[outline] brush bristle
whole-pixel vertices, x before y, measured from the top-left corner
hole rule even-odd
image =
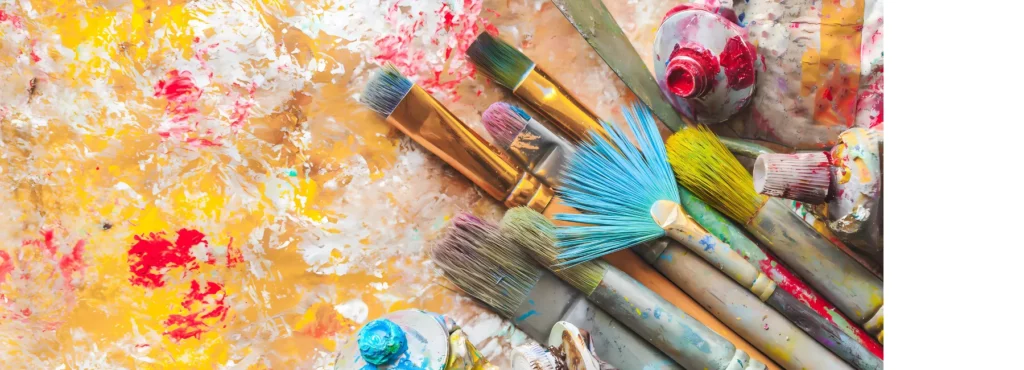
[[[469,214],[461,214],[454,219],[446,234],[430,251],[431,257],[453,283],[470,295],[489,306],[502,317],[511,318],[519,307],[527,298],[539,278],[542,271],[522,253],[509,255],[502,246],[512,245],[514,250],[518,250],[514,243],[501,235],[497,226],[479,219]]]
[[[469,47],[467,53],[472,62],[485,74],[497,83],[509,89],[515,89],[535,64],[525,55],[509,44],[487,32],[482,32]]]
[[[555,225],[541,214],[527,207],[521,206],[508,209],[500,223],[501,231],[524,249],[540,264],[544,266],[555,266],[560,264],[558,257],[560,251],[555,244]],[[587,261],[568,268],[556,268],[552,270],[556,275],[588,296],[597,288],[604,276],[607,266],[601,261]]]
[[[559,257],[566,266],[586,261],[663,236],[664,232],[652,218],[650,208],[659,199],[679,203],[679,193],[666,157],[665,148],[652,116],[645,106],[635,102],[631,109],[622,110],[631,130],[639,145],[639,149],[632,144],[621,130],[606,123],[601,123],[613,142],[609,142],[591,131],[591,142],[582,144],[571,159],[563,176],[563,186],[558,191],[566,205],[581,210],[583,214],[557,214],[554,219],[579,223],[587,226],[557,227],[557,246],[563,249]]]
[[[559,359],[546,348],[535,343],[531,343],[514,348],[511,358],[513,370],[554,370],[559,369]]]
[[[666,142],[669,162],[679,182],[705,202],[737,222],[745,223],[753,217],[766,199],[755,191],[751,175],[720,141],[714,133],[704,125],[693,127],[687,127],[673,134]]]
[[[409,79],[402,75],[394,65],[388,63],[375,72],[368,82],[360,99],[360,102],[385,118],[390,115],[404,98],[414,85]]]
[[[498,102],[491,105],[483,114],[482,119],[486,129],[500,147],[505,148],[509,148],[516,137],[532,118],[522,109],[514,105],[503,102]]]

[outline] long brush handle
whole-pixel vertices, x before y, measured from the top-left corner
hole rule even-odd
[[[878,336],[883,329],[882,307],[883,303],[882,282],[861,265],[839,250],[820,234],[805,223],[780,199],[770,198],[761,209],[746,225],[753,235],[765,244],[789,266],[844,313],[860,324],[870,333]]]
[[[819,316],[842,330],[880,359],[883,355],[883,347],[855,323],[848,319],[833,305],[808,285],[774,256],[764,250],[747,235],[744,230],[720,213],[709,206],[684,187],[679,186],[680,203],[688,213],[710,232],[721,240],[725,241],[779,285],[779,289],[784,290],[797,298]]]
[[[787,319],[838,356],[861,370],[880,370],[884,367],[882,360],[870,353],[867,349],[837,327],[826,320],[786,291],[778,290],[765,302],[779,312],[783,313]]]
[[[789,369],[842,369],[851,367],[781,314],[724,275],[699,257],[674,241],[664,238],[645,245],[633,247],[649,263],[688,294],[701,302],[705,307],[782,366]]]
[[[614,318],[584,298],[582,293],[545,270],[527,298],[510,319],[519,329],[532,338],[544,344],[553,326],[559,321],[567,321],[591,334],[597,354],[603,360],[621,370],[641,369],[664,370],[682,370],[681,366]]]
[[[678,203],[663,200],[655,203],[651,208],[651,214],[654,219],[665,231],[667,236],[677,241],[713,265],[719,268],[722,272],[753,293],[763,301],[768,299],[776,289],[776,283],[770,279],[763,273],[729,246],[710,233],[690,216],[684,212]]]
[[[767,369],[765,365],[757,361],[751,361],[750,356],[690,316],[686,315],[680,310],[620,270],[608,265],[604,277],[599,285],[588,298],[669,356],[688,369],[709,369],[713,370],[740,369]]]

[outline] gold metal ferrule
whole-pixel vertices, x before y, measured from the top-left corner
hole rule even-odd
[[[545,116],[549,122],[566,134],[571,141],[578,142],[590,139],[589,129],[609,139],[594,113],[583,105],[571,94],[536,65],[513,91],[514,94],[528,104],[531,108]]]
[[[414,85],[387,119],[389,123],[450,165],[495,199],[503,202],[509,206],[527,205],[531,207],[546,207],[553,195],[552,190],[539,182],[535,177],[513,165],[492,146],[466,125],[423,89]]]

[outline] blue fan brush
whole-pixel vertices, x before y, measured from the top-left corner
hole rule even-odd
[[[564,251],[558,256],[563,265],[573,265],[664,236],[666,231],[651,217],[652,206],[662,201],[676,203],[680,198],[672,170],[668,162],[665,148],[650,113],[640,104],[634,103],[632,109],[623,111],[632,133],[639,143],[639,149],[633,146],[623,132],[605,122],[601,124],[613,142],[608,141],[591,131],[591,142],[579,146],[563,176],[563,187],[558,190],[566,205],[586,213],[576,214],[557,214],[554,219],[588,225],[561,227],[556,230],[558,245]]]

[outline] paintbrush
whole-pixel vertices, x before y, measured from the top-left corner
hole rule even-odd
[[[510,207],[524,205],[536,210],[550,213],[572,211],[561,203],[550,188],[510,163],[491,146],[481,141],[479,136],[420,88],[416,86],[392,67],[386,67],[374,74],[360,100],[418,143],[466,176],[495,199]],[[688,314],[700,320],[762,363],[769,363],[770,359],[762,354],[665,278],[645,265],[638,257],[627,254],[617,257],[616,265],[647,285],[652,290],[657,292]],[[509,183],[513,183],[512,188],[505,191]]]
[[[534,264],[524,254],[514,254],[498,261],[489,246],[496,244],[515,244],[500,234],[497,226],[482,221],[468,214],[460,214],[454,219],[446,234],[430,251],[431,259],[441,267],[448,279],[472,297],[485,304],[502,317],[511,321],[521,330],[533,339],[541,341],[547,338],[550,330],[558,321],[568,321],[591,333],[599,358],[620,369],[639,369],[650,363],[656,369],[681,369],[681,367],[599,308],[580,296],[579,292]]]
[[[681,130],[671,136],[666,143],[669,160],[679,182],[694,192],[697,196],[741,225],[773,251],[781,259],[845,314],[852,318],[881,341],[883,328],[882,282],[861,265],[835,247],[824,237],[805,223],[781,200],[760,195],[754,190],[752,177],[718,140],[707,127],[698,126]]]
[[[549,122],[570,135],[576,140],[583,140],[589,137],[586,130],[579,127],[599,127],[598,118],[594,113],[579,102],[572,94],[540,68],[527,56],[507,43],[485,31],[467,48],[467,54],[472,62],[486,75],[498,84],[507,88],[515,95],[535,110],[546,116]]]
[[[852,324],[831,304],[790,271],[772,255],[766,253],[743,232],[725,217],[711,208],[684,188],[679,185],[680,203],[687,212],[713,235],[727,243],[754,265],[757,269],[770,277],[782,289],[796,297],[810,309],[810,314],[834,325],[878,358],[882,357],[882,347],[870,336],[857,326]],[[510,154],[517,163],[533,173],[542,181],[549,184],[561,184],[563,165],[575,151],[575,146],[530,117],[524,110],[508,103],[495,103],[484,113],[484,125],[495,139],[496,144]],[[651,248],[635,247],[634,250],[667,277],[680,276],[679,266],[663,263],[659,253],[653,253]],[[750,310],[730,310],[729,304],[716,311],[710,307],[723,302],[718,299],[708,299],[701,304],[716,313],[716,317],[726,322]],[[771,152],[766,148],[753,148],[752,153]],[[681,288],[692,282],[681,282],[669,278]],[[806,309],[793,308],[792,313],[809,313]],[[686,292],[693,297],[698,293]],[[717,286],[709,283],[708,288]],[[827,339],[836,342],[838,338]]]
[[[685,280],[681,286],[692,296],[699,296],[714,313],[729,315],[730,326],[786,368],[844,369],[850,367],[815,341],[793,324],[696,256],[675,243],[665,243],[659,251],[671,248],[670,252],[660,252],[671,266],[668,276],[674,280]],[[658,296],[630,278],[624,272],[599,259],[551,271],[581,291],[590,299],[642,335],[669,342],[658,346],[672,346],[675,342],[676,328],[671,324],[681,312],[665,302]],[[501,222],[501,231],[517,242],[542,266],[558,265],[559,248],[555,244],[555,225],[535,211],[521,206],[508,210]]]
[[[591,293],[574,291],[572,295],[577,299],[584,298],[619,322],[684,367],[690,369],[726,369],[735,364],[744,364],[743,369],[765,369],[764,364],[751,360],[748,355],[689,315],[682,314],[678,309],[654,293],[633,295],[625,297],[614,292],[623,289],[644,289],[642,285],[625,274],[606,276],[606,283]],[[453,223],[453,232],[461,234],[460,239],[473,248],[487,261],[492,262],[502,271],[512,271],[511,275],[525,275],[526,270],[531,274],[553,277],[535,263],[519,245],[499,229],[497,225],[485,222],[468,215],[463,215],[459,223]],[[534,304],[528,306],[531,317],[550,312],[556,314],[562,311],[555,305],[538,303],[545,297],[530,296]],[[643,314],[658,321],[664,319],[666,323],[671,321],[673,325],[648,325],[642,329],[637,327]],[[581,271],[588,266],[577,266],[576,270]],[[661,313],[665,313],[662,318],[653,318]],[[655,314],[654,308],[662,310]]]
[[[786,290],[777,289],[775,283],[737,252],[706,230],[684,211],[679,203],[680,196],[666,157],[666,152],[652,117],[643,105],[634,104],[632,108],[623,111],[637,146],[632,145],[623,132],[609,125],[604,126],[614,142],[605,141],[595,135],[593,141],[580,146],[566,169],[563,188],[557,190],[567,205],[586,212],[582,214],[557,214],[554,219],[583,224],[558,228],[559,266],[570,266],[664,236],[669,236],[711,264],[790,320],[794,322],[838,356],[862,369],[881,369],[881,361],[834,325],[814,313]],[[784,363],[792,357],[777,355],[776,362]]]
[[[548,186],[556,187],[560,185],[560,175],[563,170],[565,162],[575,151],[575,147],[530,116],[526,111],[512,104],[501,102],[493,103],[484,113],[482,119],[485,127],[489,134],[494,138],[497,145],[502,148],[520,165],[527,169]]]
[[[360,98],[361,102],[408,136],[457,170],[495,199],[504,202],[507,206],[526,205],[542,210],[551,202],[552,191],[527,172],[522,171],[502,157],[493,147],[458,119],[439,102],[403,75],[393,65],[387,64],[372,76]]]

